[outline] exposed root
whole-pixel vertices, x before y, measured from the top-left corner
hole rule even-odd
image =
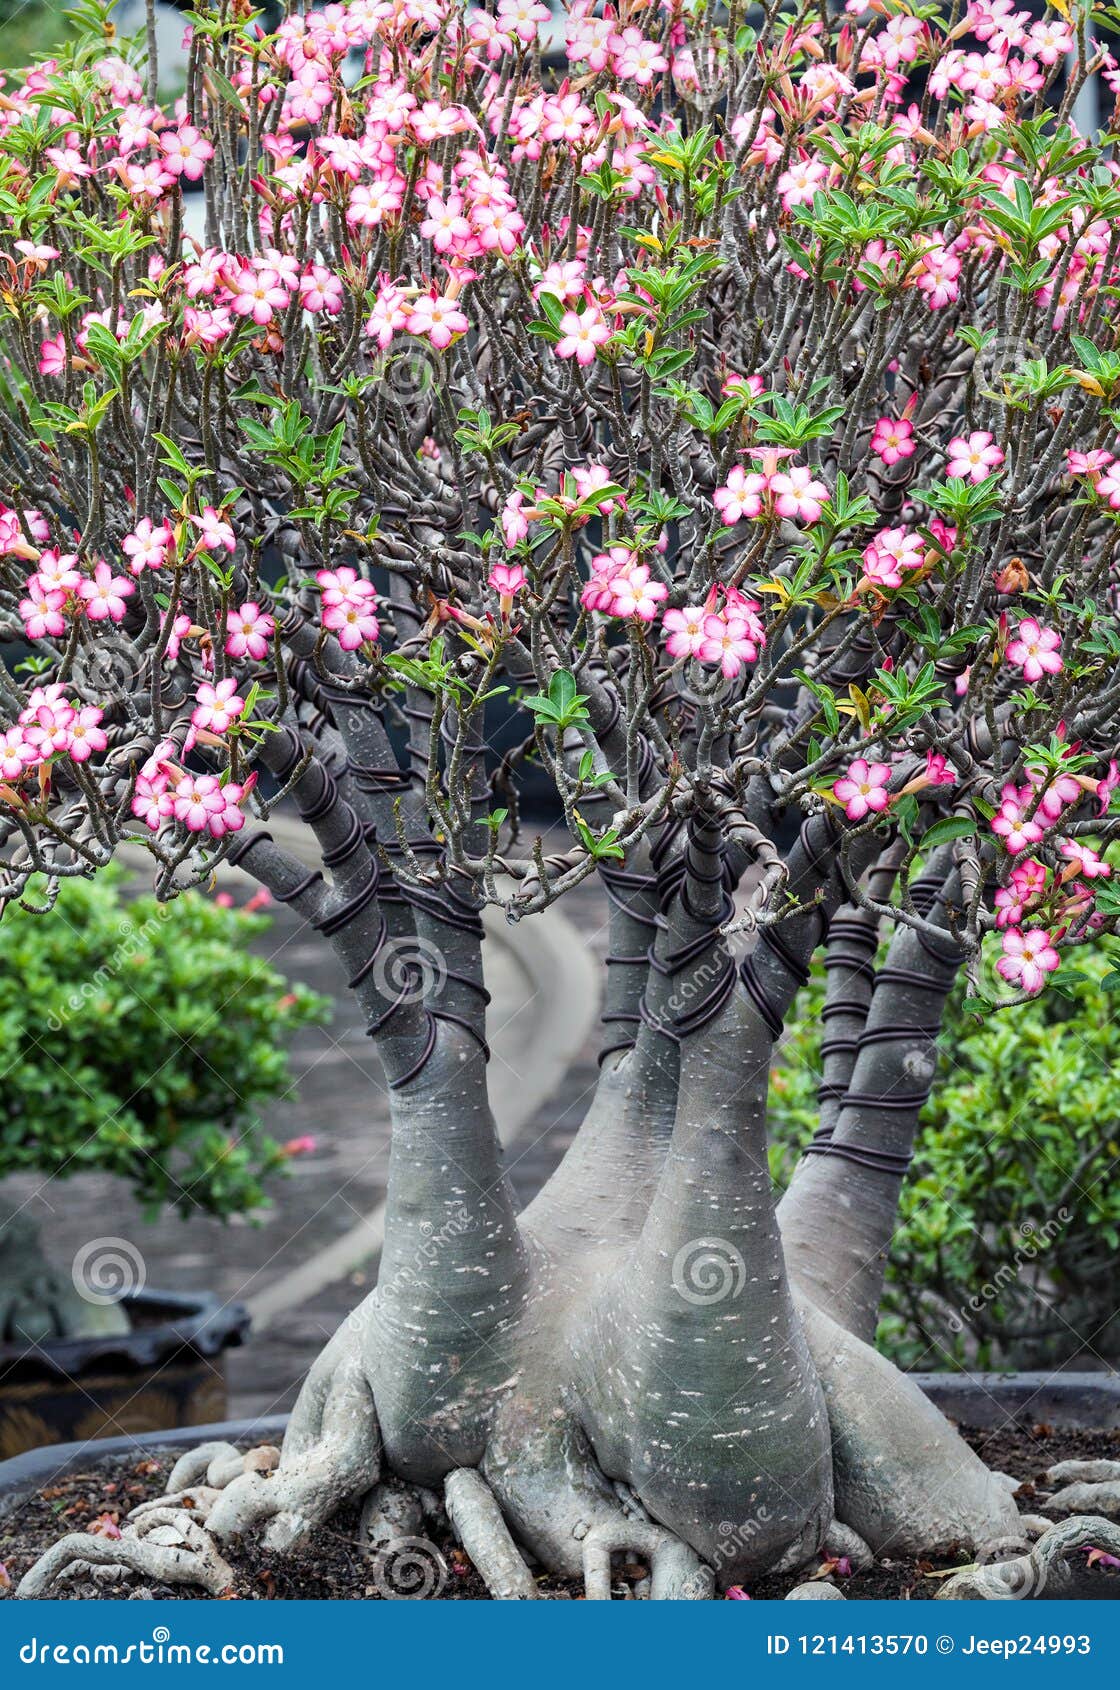
[[[1120,1526],[1100,1517],[1078,1516],[1051,1526],[1026,1554],[988,1565],[977,1564],[961,1570],[946,1582],[937,1599],[988,1599],[995,1600],[1054,1599],[1078,1599],[1100,1593],[1091,1584],[1101,1576],[1092,1572],[1080,1551],[1094,1547],[1112,1555],[1120,1555]]]
[[[1049,1498],[1045,1506],[1053,1512],[1068,1515],[1093,1513],[1114,1520],[1120,1520],[1120,1481],[1111,1480],[1102,1482],[1075,1483],[1064,1487]]]
[[[197,1585],[213,1597],[221,1596],[233,1583],[234,1574],[205,1529],[182,1508],[156,1508],[126,1527],[120,1538],[112,1540],[87,1534],[72,1533],[51,1547],[25,1575],[16,1592],[21,1599],[48,1596],[52,1584],[75,1569],[122,1568],[150,1580],[171,1585]]]
[[[824,1388],[831,1430],[837,1514],[877,1553],[885,1551],[900,1556],[943,1552],[962,1542],[981,1552],[993,1543],[1026,1542],[1007,1479],[994,1476],[914,1382],[872,1348],[803,1299],[800,1308],[808,1341]]]
[[[395,1542],[421,1533],[425,1511],[417,1488],[391,1478],[385,1478],[372,1488],[364,1502],[359,1523],[359,1539],[365,1552],[376,1554],[390,1547]]]
[[[1057,1486],[1075,1483],[1103,1483],[1111,1481],[1120,1481],[1120,1461],[1107,1459],[1091,1460],[1065,1460],[1050,1467],[1045,1474],[1047,1484]]]
[[[450,1473],[445,1482],[445,1499],[448,1515],[462,1546],[495,1600],[519,1600],[538,1599],[539,1593],[535,1580],[514,1542],[491,1490],[477,1471],[463,1468]]]
[[[606,1522],[593,1526],[583,1541],[585,1594],[588,1600],[611,1600],[611,1557],[614,1552],[628,1551],[648,1557],[651,1567],[650,1597],[654,1600],[710,1600],[714,1594],[715,1580],[712,1570],[704,1565],[691,1548],[662,1527],[623,1517],[616,1522]]]
[[[219,1489],[205,1485],[200,1485],[149,1499],[137,1505],[129,1514],[129,1520],[135,1522],[156,1509],[179,1508],[189,1512],[196,1520],[205,1521],[221,1493]]]
[[[838,1559],[847,1558],[854,1573],[863,1571],[874,1565],[874,1556],[870,1548],[860,1535],[851,1528],[835,1519],[830,1525],[825,1539],[824,1552],[828,1557]]]
[[[167,1487],[168,1493],[177,1493],[203,1483],[219,1490],[244,1471],[244,1453],[229,1442],[211,1440],[182,1455],[172,1468]]]
[[[315,1527],[331,1517],[343,1503],[358,1498],[378,1480],[380,1462],[380,1437],[372,1394],[357,1357],[349,1355],[335,1371],[323,1400],[317,1442],[305,1442],[302,1436],[286,1440],[279,1469],[271,1475],[249,1469],[232,1480],[210,1512],[207,1526],[221,1544],[245,1534],[267,1521],[264,1540],[267,1547],[284,1551],[305,1538]]]

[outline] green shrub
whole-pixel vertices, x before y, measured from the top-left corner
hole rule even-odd
[[[879,1332],[879,1345],[904,1367],[1039,1366],[1064,1362],[1088,1345],[1099,1355],[1120,1351],[1115,1265],[1120,1235],[1120,1185],[1111,1174],[1120,1153],[1120,1026],[1115,1018],[1116,996],[1100,987],[1114,965],[1081,952],[1064,988],[991,1017],[982,1026],[961,1008],[963,990],[951,1002],[940,1042],[940,1072],[921,1119],[915,1162],[903,1196],[888,1271]],[[772,1171],[784,1187],[815,1124],[824,976],[805,988],[771,1085]]]
[[[151,1213],[163,1207],[227,1216],[253,1209],[264,1202],[263,1180],[289,1160],[283,1149],[261,1130],[259,1108],[290,1090],[288,1043],[294,1029],[325,1017],[329,1001],[287,980],[249,950],[249,940],[268,926],[268,917],[219,906],[191,892],[163,906],[149,896],[125,899],[117,873],[94,882],[68,881],[52,913],[36,916],[11,906],[0,924],[0,1071],[4,1096],[0,1120],[0,1175],[29,1169],[50,1177],[94,1170],[121,1176]]]

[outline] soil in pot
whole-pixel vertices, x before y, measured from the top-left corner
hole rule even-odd
[[[131,1508],[161,1493],[180,1450],[160,1449],[158,1456],[129,1456],[91,1462],[87,1469],[62,1476],[0,1522],[0,1597],[10,1596],[22,1575],[42,1553],[67,1532],[86,1530],[112,1535]],[[251,1543],[226,1552],[237,1577],[225,1599],[384,1599],[383,1572],[359,1551],[357,1507],[344,1510],[306,1546],[281,1555]],[[1041,1424],[998,1431],[961,1427],[964,1436],[990,1466],[1021,1479],[1020,1506],[1027,1512],[1046,1512],[1036,1495],[1035,1482],[1047,1467],[1066,1459],[1120,1458],[1120,1430],[1064,1430]],[[961,1556],[925,1561],[884,1559],[863,1573],[831,1575],[848,1599],[926,1600],[936,1596],[944,1581],[932,1575],[962,1565],[971,1558]],[[435,1532],[432,1539],[439,1556],[430,1557],[431,1596],[442,1600],[487,1599],[486,1587],[451,1536]],[[198,1590],[141,1583],[133,1577],[109,1587],[83,1575],[55,1592],[65,1599],[187,1599],[202,1596]],[[809,1576],[803,1571],[759,1580],[748,1592],[753,1599],[780,1599]],[[540,1580],[541,1595],[553,1599],[583,1599],[581,1582],[546,1576]],[[619,1569],[614,1596],[625,1597],[648,1569],[637,1562]],[[1097,1569],[1104,1596],[1120,1597],[1120,1572]]]

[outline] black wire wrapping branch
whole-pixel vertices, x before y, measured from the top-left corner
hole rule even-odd
[[[633,907],[629,899],[640,894],[656,894],[657,875],[617,868],[604,862],[600,864],[599,872],[609,904],[640,926],[655,932],[657,928],[657,917]],[[603,1025],[631,1025],[636,1029],[641,1023],[640,1012],[620,1011],[607,1011],[599,1018]],[[606,966],[638,966],[645,972],[648,968],[648,951],[635,956],[625,956],[610,952],[606,958]],[[610,1055],[633,1048],[636,1041],[636,1031],[634,1037],[623,1037],[601,1049],[598,1056],[599,1066]]]
[[[912,1153],[892,1153],[853,1143],[838,1143],[830,1136],[815,1139],[806,1147],[805,1155],[831,1155],[868,1169],[901,1178],[907,1173],[912,1159]]]
[[[256,845],[264,843],[274,843],[272,835],[266,831],[257,829],[246,837],[239,837],[225,859],[232,866],[238,866]],[[324,878],[320,870],[310,872],[293,887],[285,891],[273,891],[272,895],[277,902],[286,905],[293,902],[319,883],[323,883]],[[313,919],[310,925],[318,925]]]
[[[671,1023],[667,1023],[650,1010],[644,994],[639,1009],[642,1023],[679,1045],[683,1039],[700,1031],[718,1015],[734,991],[737,975],[736,967],[725,947],[721,947],[722,966],[716,983],[694,1008],[683,1014],[674,1014]],[[730,893],[724,888],[719,916],[705,931],[666,957],[661,958],[656,955],[656,942],[650,946],[647,959],[650,969],[664,979],[674,979],[709,949],[718,930],[729,920],[735,909]],[[658,915],[657,922],[662,931],[668,928],[666,917]]]

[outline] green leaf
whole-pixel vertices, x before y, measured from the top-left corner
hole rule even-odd
[[[948,817],[937,821],[922,835],[921,846],[922,850],[929,850],[955,839],[974,836],[977,829],[977,823],[965,817]]]

